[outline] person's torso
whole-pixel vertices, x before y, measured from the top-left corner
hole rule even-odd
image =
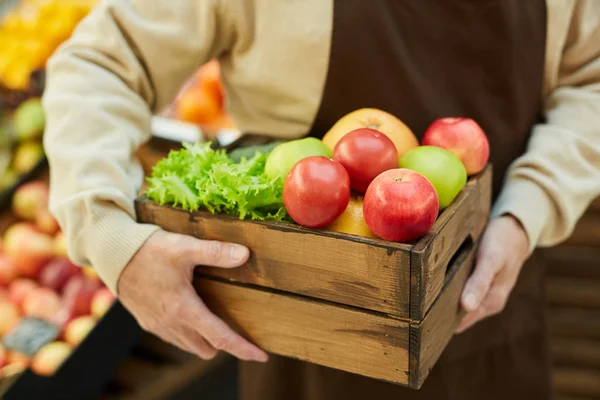
[[[495,0],[377,0],[279,1],[254,2],[252,24],[245,20],[236,28],[244,31],[243,38],[221,60],[231,114],[241,116],[240,127],[243,131],[295,139],[310,134],[320,137],[340,118],[348,112],[364,107],[379,108],[395,115],[408,125],[419,139],[435,118],[464,116],[475,119],[486,132],[490,141],[491,159],[495,169],[495,195],[508,164],[524,151],[531,127],[540,117],[543,91],[547,17],[545,0]],[[275,41],[272,37],[273,31],[281,35]]]

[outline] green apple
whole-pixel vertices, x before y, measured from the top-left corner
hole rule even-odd
[[[289,141],[278,145],[272,150],[267,159],[265,166],[265,173],[268,177],[273,178],[281,177],[285,178],[296,163],[304,158],[312,156],[322,156],[331,158],[332,154],[330,150],[321,140],[311,137]]]
[[[41,138],[45,125],[45,113],[39,98],[33,98],[22,103],[15,111],[13,118],[14,127],[17,139],[21,141]]]
[[[26,141],[17,146],[13,157],[12,166],[15,172],[22,174],[28,172],[36,166],[44,156],[44,152],[42,144],[38,141]]]
[[[400,161],[399,168],[406,168],[419,173],[426,177],[433,185],[438,195],[440,210],[449,206],[465,185],[467,180],[467,175],[465,167],[459,159],[447,150],[433,146],[420,146],[411,150],[404,155]]]

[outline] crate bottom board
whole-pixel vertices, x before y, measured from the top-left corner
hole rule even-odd
[[[473,265],[474,256],[473,245],[462,252],[453,263],[447,277],[444,289],[425,317],[419,321],[413,321],[355,308],[305,297],[266,290],[243,284],[219,280],[203,276],[196,276],[194,285],[210,309],[227,322],[238,332],[268,352],[418,389],[450,340],[463,314],[459,306],[460,293]]]

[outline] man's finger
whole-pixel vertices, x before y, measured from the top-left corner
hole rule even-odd
[[[242,265],[248,260],[250,253],[248,248],[241,245],[216,241],[192,239],[187,249],[188,262],[195,265],[211,266],[215,267],[232,268],[238,267]]]
[[[495,250],[492,251],[482,247],[479,252],[476,266],[473,273],[466,282],[461,299],[461,303],[464,309],[468,312],[472,312],[478,308],[487,294],[495,277],[504,266],[504,258],[501,253]],[[483,242],[482,246],[486,244]]]
[[[268,356],[265,352],[254,345],[235,332],[224,322],[211,312],[201,300],[195,292],[190,288],[194,295],[186,296],[189,301],[189,307],[186,307],[186,311],[183,319],[187,324],[191,328],[204,338],[214,348],[228,353],[242,360],[251,360],[263,362],[268,360]]]
[[[184,335],[182,340],[192,353],[205,360],[213,359],[218,351],[211,345],[196,331],[185,324],[184,323],[181,327],[183,335]]]

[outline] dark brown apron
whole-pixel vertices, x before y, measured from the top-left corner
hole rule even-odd
[[[541,0],[336,0],[334,7],[333,36],[329,70],[321,105],[310,135],[320,137],[341,117],[351,111],[364,107],[374,107],[388,111],[402,119],[420,139],[430,123],[440,117],[463,116],[472,118],[479,122],[488,135],[494,172],[494,199],[498,194],[506,169],[512,161],[524,152],[531,129],[540,117],[546,41],[546,2]],[[311,364],[275,356],[265,365],[243,364],[241,368],[241,387],[243,400],[329,400],[378,399],[542,400],[551,398],[544,292],[544,273],[535,254],[525,266],[505,309],[501,314],[483,321],[452,340],[420,391],[413,390]]]

